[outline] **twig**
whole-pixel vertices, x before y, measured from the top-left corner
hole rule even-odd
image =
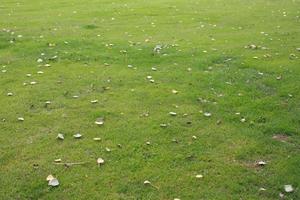
[[[73,162],[69,163],[65,162],[66,163],[54,163],[58,165],[63,165],[67,167],[70,167],[74,165],[82,165],[88,163],[86,162]]]

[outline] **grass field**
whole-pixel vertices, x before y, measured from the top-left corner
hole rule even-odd
[[[101,0],[78,1],[74,0],[22,0],[18,1],[0,0],[0,120],[0,200],[51,199],[90,199],[157,200],[244,199],[300,199],[300,25],[300,0],[294,0],[141,0],[115,1]],[[46,178],[50,173],[59,180],[60,186],[49,187]],[[95,120],[100,117],[104,118],[104,125],[96,125]],[[288,193],[284,189],[284,185],[292,185],[293,191]],[[105,163],[99,167],[96,162],[97,158],[103,158]],[[59,133],[64,135],[64,141],[56,138]],[[83,138],[77,139],[72,137],[79,132]],[[265,162],[264,166],[258,165],[259,160]],[[143,184],[147,180],[152,184]],[[53,161],[61,158],[59,163]],[[101,137],[101,141],[93,140]]]

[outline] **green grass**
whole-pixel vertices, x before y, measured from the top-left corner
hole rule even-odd
[[[0,199],[153,199],[172,200],[177,197],[182,200],[217,199],[278,199],[281,191],[287,199],[300,199],[300,51],[295,50],[300,47],[300,0],[189,0],[116,1],[100,0],[81,1],[69,0],[52,0],[48,1],[28,0],[15,1],[2,0],[0,4],[0,67],[6,66],[0,74],[0,146]],[[64,162],[86,162],[86,164],[67,168],[53,163],[59,157]],[[57,188],[49,187],[45,179],[51,173],[61,182]],[[275,134],[283,134],[289,137],[287,142],[278,141],[272,138]],[[105,117],[105,126],[99,127],[93,123],[99,117]],[[283,186],[290,183],[295,189],[293,193],[284,193]],[[95,160],[101,156],[105,161],[104,166],[98,167]],[[263,167],[254,166],[258,160],[265,160],[268,164]],[[252,44],[268,49],[247,49],[243,47]],[[144,180],[150,180],[158,189],[143,185]],[[160,53],[154,53],[153,49],[158,44],[164,45]],[[65,141],[59,141],[55,138],[59,132],[65,135]],[[77,141],[72,135],[79,132],[84,136]],[[150,74],[156,82],[152,84],[146,79]],[[205,117],[202,112],[212,112],[212,117]],[[200,173],[205,177],[200,180],[194,177]],[[102,137],[100,142],[93,141],[93,137]],[[178,113],[174,118],[168,114],[172,111]],[[22,85],[36,80],[36,85]],[[89,102],[95,99],[100,100],[96,105]],[[169,124],[165,129],[159,126],[163,123]],[[25,117],[23,122],[18,121],[17,117]],[[45,106],[45,101],[52,101],[51,105]],[[43,58],[43,63],[36,63],[39,58]],[[174,88],[179,94],[171,94]],[[149,112],[149,117],[140,116]],[[152,71],[151,67],[156,67],[158,71]],[[106,146],[113,151],[107,153]],[[47,62],[52,67],[44,67]],[[14,96],[6,96],[9,91]],[[246,119],[244,123],[240,121],[242,117]],[[148,140],[152,145],[145,145]],[[267,191],[259,191],[263,187]]]

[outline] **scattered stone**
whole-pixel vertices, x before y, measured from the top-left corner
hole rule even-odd
[[[54,162],[58,163],[62,161],[62,159],[58,158],[60,159],[55,159]]]
[[[8,91],[7,96],[13,96],[13,93],[9,92]]]

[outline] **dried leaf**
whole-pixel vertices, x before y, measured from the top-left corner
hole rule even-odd
[[[294,191],[293,187],[291,186],[293,185],[284,185],[284,188],[285,192],[290,193]]]
[[[57,135],[57,139],[64,140],[64,135],[60,133]]]
[[[168,113],[172,116],[176,116],[178,114],[175,112],[170,112]]]
[[[95,122],[95,124],[99,125],[100,126],[104,124],[104,118],[102,117],[98,118],[97,118]]]
[[[97,163],[99,166],[104,164],[105,161],[103,160],[105,159],[99,158],[97,159]]]
[[[151,182],[147,180],[145,180],[144,183],[144,185],[151,185]]]
[[[18,121],[24,121],[24,118],[22,117],[18,117]]]
[[[54,178],[48,182],[48,185],[54,187],[58,186],[59,184],[59,183],[58,179]]]
[[[46,181],[50,181],[50,180],[54,179],[54,178],[51,174],[47,176]]]
[[[172,91],[173,94],[178,94],[178,91],[174,89]]]
[[[258,161],[257,164],[259,166],[265,166],[267,163],[264,161]]]
[[[211,117],[213,115],[209,112],[205,112],[204,115],[206,117]]]
[[[79,133],[76,134],[72,136],[76,139],[79,139],[83,136]]]
[[[91,100],[90,102],[93,104],[98,103],[98,100]]]
[[[199,174],[195,176],[197,177],[195,178],[199,179],[203,178],[203,175]]]

